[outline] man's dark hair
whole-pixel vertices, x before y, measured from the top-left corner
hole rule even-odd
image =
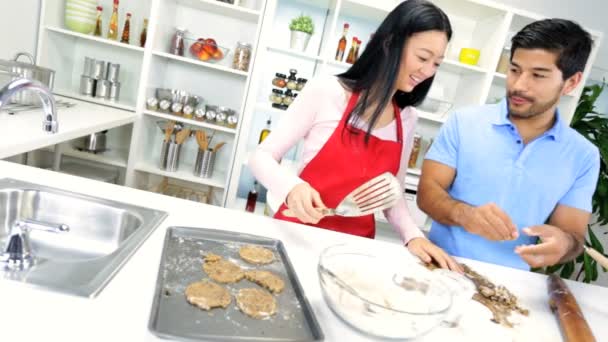
[[[541,49],[553,52],[558,55],[557,66],[562,72],[564,81],[577,72],[584,71],[593,43],[591,35],[576,23],[568,20],[560,19],[543,19],[527,25],[512,38],[511,59],[514,53],[517,48],[530,49]]]

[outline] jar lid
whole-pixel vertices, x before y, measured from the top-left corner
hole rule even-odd
[[[252,46],[251,44],[239,41],[237,43],[238,46],[246,47],[247,48],[251,48]]]
[[[298,82],[302,83],[306,83],[307,81],[307,79],[303,78],[298,78],[297,81]]]
[[[297,69],[290,69],[290,71],[289,72],[293,74],[297,74]]]
[[[288,96],[293,96],[293,93],[291,89],[287,89],[285,92],[285,95]]]
[[[280,78],[286,78],[286,75],[281,73],[277,73],[274,75]]]
[[[272,89],[272,91],[273,93],[282,95],[283,93],[283,91],[278,89]]]

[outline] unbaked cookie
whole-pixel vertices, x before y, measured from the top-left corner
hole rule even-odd
[[[284,281],[277,275],[271,272],[262,270],[253,270],[251,271],[246,271],[244,275],[246,279],[259,285],[269,290],[274,293],[280,293],[284,288]]]
[[[240,290],[236,296],[236,302],[239,309],[245,314],[253,318],[259,319],[263,319],[275,314],[277,310],[277,304],[275,299],[271,294],[264,290],[256,288],[246,288]]]
[[[244,260],[252,264],[268,264],[273,262],[275,258],[273,252],[266,248],[258,246],[251,245],[247,245],[240,248],[239,253],[240,257]]]
[[[224,308],[228,307],[232,300],[232,299],[228,290],[221,286],[209,281],[199,281],[188,285],[185,291],[186,300],[191,304],[196,306],[201,309],[205,310],[209,310],[213,308],[220,307]]]
[[[223,283],[232,283],[240,281],[244,276],[242,269],[237,265],[214,254],[209,253],[205,258],[203,265],[203,269],[208,275],[212,279],[218,282]]]

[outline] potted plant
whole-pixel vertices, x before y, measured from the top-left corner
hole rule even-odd
[[[289,27],[291,31],[291,38],[290,45],[291,49],[302,51],[306,50],[310,38],[314,32],[314,24],[311,17],[307,15],[301,14],[301,15],[293,19],[290,23]]]
[[[592,206],[595,222],[588,224],[588,239],[584,243],[606,256],[605,250],[598,236],[608,222],[608,116],[598,113],[594,104],[605,88],[605,83],[584,87],[572,120],[570,126],[586,138],[597,147],[600,153],[600,171],[596,190],[592,199]],[[579,280],[584,275],[582,282],[589,283],[597,280],[599,271],[597,262],[583,252],[575,260],[562,264],[555,265],[542,270],[548,274],[560,271],[560,276],[564,278],[570,278],[578,268],[575,280]],[[608,234],[605,230],[602,234]]]

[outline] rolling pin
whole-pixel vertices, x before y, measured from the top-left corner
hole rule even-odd
[[[570,342],[595,342],[596,340],[591,331],[576,300],[564,281],[558,276],[554,275],[550,275],[548,279],[549,305],[558,319],[565,341]]]

